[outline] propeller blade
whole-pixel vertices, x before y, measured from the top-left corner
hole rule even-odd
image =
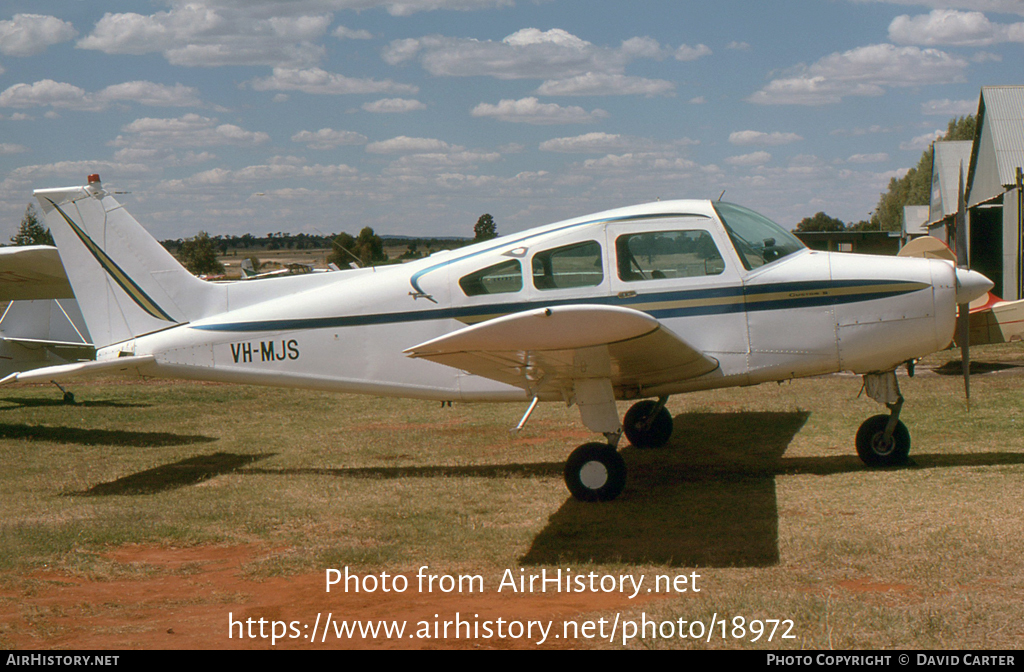
[[[956,246],[957,268],[969,270],[969,264],[967,238],[967,223],[965,197],[963,164],[961,161],[959,174],[958,205],[955,222],[956,232]],[[967,409],[970,410],[970,364],[969,341],[969,303],[958,304],[957,341],[961,350],[961,359]],[[957,273],[957,286],[960,291],[960,273]]]
[[[969,304],[961,304],[958,306],[957,333],[956,340],[960,346],[961,354],[961,359],[964,382],[966,403],[968,412],[970,409],[970,360],[969,337]]]

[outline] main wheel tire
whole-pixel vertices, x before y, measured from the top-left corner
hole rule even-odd
[[[652,418],[652,413],[658,403],[653,400],[645,400],[636,403],[626,413],[623,422],[624,433],[632,445],[638,448],[658,448],[664,446],[670,439],[673,429],[673,420],[670,412],[664,407]]]
[[[889,419],[889,415],[876,415],[865,421],[860,427],[856,436],[856,446],[859,457],[867,466],[882,467],[903,465],[907,462],[911,444],[909,432],[902,421],[898,421],[891,437],[886,441],[884,434]]]
[[[571,453],[565,465],[564,474],[565,482],[570,492],[577,500],[590,502],[613,500],[621,493],[625,485],[627,469],[623,458],[611,445],[599,443],[589,443],[580,446]]]

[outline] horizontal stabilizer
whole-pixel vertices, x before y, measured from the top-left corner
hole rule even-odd
[[[139,376],[143,375],[143,368],[155,362],[155,357],[151,355],[143,356],[129,356],[96,361],[84,362],[41,368],[19,373],[13,373],[0,380],[0,385],[14,383],[34,383],[61,382],[78,378],[102,375],[118,375]]]
[[[718,368],[718,361],[701,353],[649,315],[629,308],[608,306],[570,305],[533,310],[500,317],[467,327],[408,349],[405,354],[461,369],[469,373],[523,388],[534,394],[552,394],[573,388],[573,381],[591,378],[608,378],[615,387],[643,388],[704,375]]]

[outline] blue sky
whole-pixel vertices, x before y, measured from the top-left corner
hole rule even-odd
[[[867,218],[891,178],[905,173],[951,117],[975,112],[981,85],[1020,83],[1024,29],[1024,0],[799,0],[694,2],[683,0],[170,0],[98,2],[3,0],[0,11],[0,237],[13,235],[34,189],[79,184],[96,171],[141,222],[161,240],[196,234],[355,232],[367,225],[386,235],[470,235],[478,215],[489,212],[503,234],[613,207],[671,198],[718,198],[753,207],[788,227],[820,210],[850,222]]]

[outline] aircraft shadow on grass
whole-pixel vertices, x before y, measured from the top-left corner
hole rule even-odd
[[[604,505],[585,504],[569,498],[550,518],[547,527],[539,533],[520,561],[524,564],[556,564],[570,562],[615,562],[690,567],[756,567],[776,565],[779,560],[776,476],[808,474],[822,476],[865,471],[866,467],[854,453],[833,457],[783,457],[783,453],[810,416],[807,412],[686,414],[676,417],[673,439],[664,450],[640,450],[628,446],[623,453],[630,470],[630,483],[617,501]],[[940,468],[1024,464],[1024,453],[987,453],[955,455],[915,454],[903,469]]]
[[[981,375],[998,371],[1024,368],[1019,364],[999,362],[969,361],[969,369],[971,375]],[[963,365],[962,360],[952,360],[932,370],[937,374],[945,376],[956,376],[958,377],[963,375]]]
[[[821,476],[866,471],[866,467],[852,451],[844,456],[785,458],[783,453],[810,416],[805,412],[747,412],[743,413],[693,413],[676,416],[672,441],[663,449],[640,450],[627,445],[622,452],[631,474],[625,491],[616,501],[600,504],[582,503],[568,497],[520,560],[524,564],[614,562],[691,567],[770,566],[779,563],[776,476],[805,474]],[[240,468],[240,473],[270,475],[327,475],[354,478],[481,477],[487,478],[528,477],[561,477],[564,465],[558,461],[521,464],[342,468]],[[938,468],[1024,464],[1024,453],[986,453],[957,455],[916,454],[905,468]]]
[[[73,427],[0,423],[0,439],[25,440],[68,444],[121,446],[145,448],[214,442],[217,438],[200,435],[186,435],[163,432],[142,432],[122,430],[89,429]]]
[[[72,405],[68,404],[61,399],[52,398],[8,397],[0,400],[2,402],[11,406],[0,406],[0,411],[23,408],[46,407],[117,408],[148,408],[152,405],[145,403],[136,403],[105,400],[91,400],[79,401]]]
[[[255,461],[273,456],[273,453],[259,454],[214,453],[209,455],[200,455],[132,474],[110,482],[98,484],[84,491],[64,493],[70,496],[148,495],[193,485],[209,480],[217,476],[233,472]]]
[[[601,504],[582,503],[570,498],[554,513],[520,560],[523,564],[606,563],[655,564],[686,567],[769,566],[779,563],[776,476],[805,474],[825,476],[866,470],[857,456],[783,458],[786,449],[809,417],[809,413],[695,413],[676,416],[672,442],[663,449],[641,450],[628,446],[621,451],[630,469],[630,482],[618,500]],[[564,465],[559,462],[456,466],[411,466],[351,468],[269,468],[248,466],[273,454],[216,453],[191,458],[139,472],[68,496],[148,495],[192,485],[229,473],[272,475],[328,475],[347,478],[511,477],[560,477]],[[916,455],[907,468],[938,468],[1024,464],[1024,453],[989,453],[957,455]],[[68,430],[64,428],[28,428],[34,430],[94,433],[98,430]],[[11,426],[0,425],[1,438]],[[189,439],[212,440],[205,437],[175,437]]]

